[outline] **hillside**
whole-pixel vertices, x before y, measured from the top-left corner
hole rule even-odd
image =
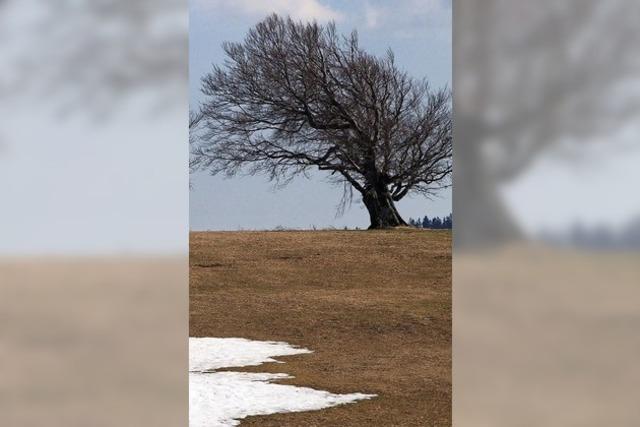
[[[343,426],[381,425],[424,426],[451,425],[451,232],[444,231],[402,229],[389,231],[196,232],[191,234],[190,251],[190,336],[229,337],[282,341],[314,350],[310,356],[286,358],[286,372],[296,377],[284,382],[339,393],[358,391],[377,394],[378,398],[356,404],[317,411],[254,417],[243,421],[241,426],[298,426],[302,425]],[[271,363],[242,371],[282,372],[283,365]]]

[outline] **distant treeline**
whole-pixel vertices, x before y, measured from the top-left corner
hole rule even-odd
[[[413,227],[419,228],[436,229],[452,229],[453,225],[452,220],[452,213],[443,218],[438,217],[430,218],[427,215],[420,219],[409,218],[409,225]]]
[[[617,229],[605,225],[592,227],[588,227],[578,224],[574,225],[570,230],[563,232],[552,232],[548,231],[541,233],[540,237],[544,241],[555,244],[594,249],[631,249],[635,250],[640,249],[640,218],[636,218],[625,225]]]

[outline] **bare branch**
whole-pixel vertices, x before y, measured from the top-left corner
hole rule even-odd
[[[305,24],[272,15],[251,29],[243,42],[223,44],[227,57],[223,66],[216,66],[202,80],[202,91],[208,97],[202,108],[201,122],[204,132],[191,145],[196,164],[214,174],[261,173],[278,182],[285,181],[312,168],[330,172],[333,179],[349,185],[349,202],[351,188],[361,193],[366,204],[386,200],[388,207],[382,210],[397,212],[392,204],[412,192],[428,194],[447,185],[451,170],[452,138],[451,94],[448,89],[432,91],[426,82],[413,79],[396,67],[392,51],[382,58],[369,55],[358,46],[357,32],[346,38],[337,36],[335,25]]]

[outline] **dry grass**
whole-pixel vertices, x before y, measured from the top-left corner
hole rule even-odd
[[[265,372],[287,372],[296,378],[287,382],[340,393],[359,392],[379,394],[376,399],[319,411],[256,417],[242,421],[245,426],[442,426],[451,425],[451,233],[447,231],[389,230],[387,231],[245,232],[212,232],[192,233],[190,247],[190,336],[241,337],[260,340],[280,340],[312,349],[314,354],[287,358],[287,365],[268,364],[246,370]]]

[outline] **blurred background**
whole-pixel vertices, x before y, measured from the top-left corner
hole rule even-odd
[[[188,309],[187,280],[188,210],[187,143],[188,91],[187,87],[188,17],[186,0],[0,0],[0,156],[0,205],[0,426],[40,426],[183,425],[187,418],[187,335]]]
[[[187,266],[188,223],[187,120],[187,0],[1,0],[0,5],[0,162],[2,213],[0,233],[0,425],[35,426],[181,425],[187,415]],[[639,237],[640,200],[636,188],[640,179],[639,111],[640,3],[631,0],[453,1],[455,129],[454,218],[454,425],[485,426],[544,426],[637,425],[640,344]]]
[[[454,1],[454,242],[454,424],[474,426],[561,426],[636,425],[639,411],[635,402],[640,376],[637,364],[640,348],[636,333],[640,324],[640,198],[636,189],[640,181],[640,69],[640,3],[632,1],[555,0],[535,2],[490,0],[481,2],[458,0]]]

